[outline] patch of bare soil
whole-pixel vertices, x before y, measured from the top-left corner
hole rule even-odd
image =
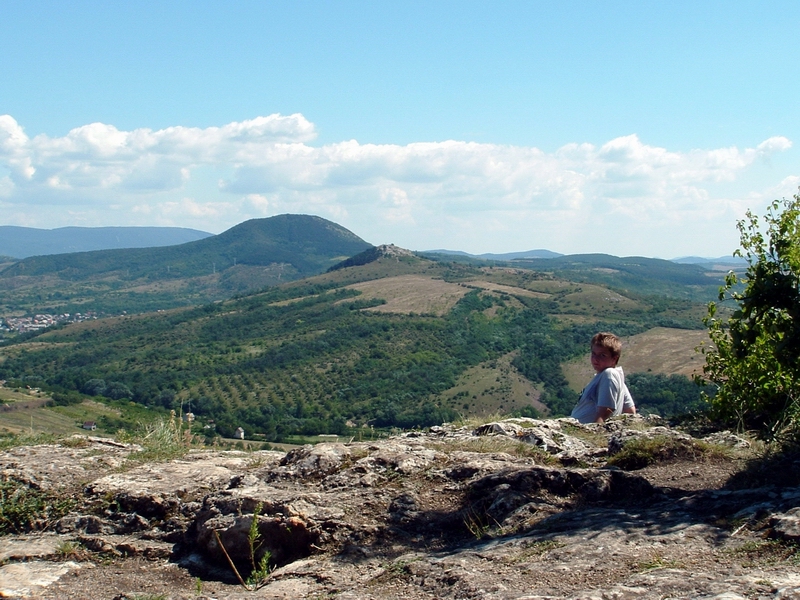
[[[698,491],[703,490],[719,490],[726,486],[731,478],[745,469],[748,463],[747,459],[743,458],[720,459],[716,458],[703,461],[683,460],[677,460],[651,465],[632,472],[645,478],[655,487],[666,490]]]
[[[518,353],[512,352],[497,359],[481,363],[468,369],[459,377],[454,386],[440,393],[437,398],[444,402],[459,413],[473,414],[483,417],[500,414],[509,414],[527,406],[532,406],[542,414],[547,414],[549,410],[539,399],[541,392],[536,385],[525,377],[511,363]]]
[[[159,598],[178,600],[196,599],[203,596],[214,596],[222,598],[233,598],[225,588],[230,587],[234,593],[238,593],[234,586],[219,586],[212,582],[204,582],[200,584],[185,570],[174,564],[161,560],[148,560],[140,558],[110,560],[104,563],[84,564],[84,568],[78,569],[67,575],[47,589],[40,597],[61,600],[115,599],[120,600],[155,600]]]
[[[709,341],[707,330],[686,330],[658,327],[626,339],[623,346],[623,357],[620,363],[628,373],[649,371],[666,374],[679,374],[691,377],[694,373],[700,373],[704,362],[703,356],[695,352],[695,348]]]
[[[513,295],[534,298],[549,298],[551,294],[529,290],[514,286],[505,285],[487,281],[477,280],[475,281],[469,281],[468,285],[477,287],[491,291]]]

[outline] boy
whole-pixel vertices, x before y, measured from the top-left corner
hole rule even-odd
[[[623,370],[617,364],[621,354],[621,342],[617,336],[611,333],[603,332],[595,335],[591,342],[591,363],[596,373],[594,377],[581,393],[578,403],[570,415],[582,423],[603,423],[612,416],[616,416],[622,413],[635,414],[636,409],[629,391],[625,383]]]

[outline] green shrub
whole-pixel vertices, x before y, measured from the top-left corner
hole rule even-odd
[[[44,529],[55,520],[67,514],[75,503],[71,498],[59,497],[58,495],[37,489],[24,482],[11,478],[0,480],[0,535],[16,534],[34,530]]]
[[[734,253],[748,260],[749,265],[745,276],[740,280],[731,272],[719,294],[720,302],[731,301],[736,306],[728,319],[718,318],[717,303],[710,303],[705,321],[713,344],[706,352],[705,375],[717,389],[716,397],[709,399],[716,416],[737,425],[739,429],[752,428],[767,440],[794,438],[798,436],[800,421],[800,195],[795,195],[793,200],[774,201],[763,220],[767,231],[762,233],[758,218],[748,211],[746,219],[738,223],[742,248]]]

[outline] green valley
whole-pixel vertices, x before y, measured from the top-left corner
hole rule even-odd
[[[657,328],[683,332],[701,328],[705,307],[691,298],[714,291],[720,282],[686,264],[687,282],[676,276],[684,266],[656,260],[645,275],[627,275],[638,284],[633,290],[584,277],[570,279],[556,273],[499,264],[435,261],[392,247],[381,247],[334,270],[252,293],[202,305],[77,323],[11,342],[0,349],[0,377],[10,385],[37,385],[63,397],[130,398],[136,405],[194,413],[197,431],[231,436],[238,426],[250,437],[276,442],[294,435],[345,434],[359,427],[412,427],[437,424],[459,417],[500,412],[522,414],[568,414],[577,397],[561,365],[585,355],[589,337],[598,330],[612,330],[628,339]],[[644,293],[661,268],[669,276],[652,295]],[[693,345],[683,347],[685,362],[692,361]],[[655,361],[648,369],[660,372]]]

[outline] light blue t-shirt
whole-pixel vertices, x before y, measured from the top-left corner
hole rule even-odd
[[[625,383],[624,373],[621,367],[610,367],[595,375],[581,393],[578,403],[570,415],[582,423],[591,423],[595,421],[598,407],[607,407],[613,411],[611,416],[616,416],[622,413],[624,408],[634,408],[633,400]]]

